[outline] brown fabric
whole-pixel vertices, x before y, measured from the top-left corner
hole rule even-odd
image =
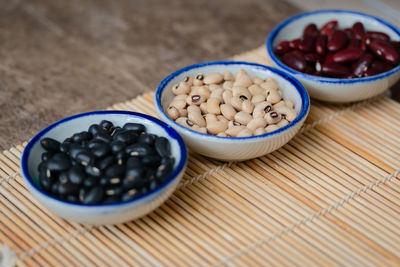
[[[299,11],[283,1],[248,0],[192,1],[177,0],[161,1],[136,0],[102,1],[95,0],[85,1],[21,0],[23,1],[1,1],[0,7],[0,148],[5,149],[30,138],[39,130],[51,122],[72,114],[104,108],[114,103],[130,99],[147,90],[154,90],[160,81],[168,74],[189,64],[203,61],[223,59],[258,46],[263,43],[268,33],[275,24],[286,17]]]

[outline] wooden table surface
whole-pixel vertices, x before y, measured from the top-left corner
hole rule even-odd
[[[168,74],[187,65],[203,61],[223,59],[244,51],[260,46],[264,41],[268,33],[278,22],[287,17],[310,8],[298,0],[278,1],[253,0],[187,1],[181,0],[159,1],[151,0],[119,1],[91,0],[85,1],[23,0],[3,1],[0,5],[0,149],[5,149],[29,139],[40,129],[60,118],[82,112],[102,109],[114,103],[130,99],[142,92],[155,89],[159,82]]]

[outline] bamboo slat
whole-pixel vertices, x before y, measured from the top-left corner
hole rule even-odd
[[[222,162],[191,153],[184,178],[173,196],[154,212],[140,219],[120,225],[100,226],[83,225],[61,219],[48,211],[38,203],[28,191],[22,181],[19,170],[19,162],[25,143],[0,153],[0,242],[10,247],[17,255],[17,266],[64,265],[74,266],[167,265],[229,265],[248,266],[275,265],[314,266],[361,265],[369,266],[390,265],[400,265],[400,232],[398,226],[400,212],[400,104],[384,96],[380,96],[369,100],[353,104],[335,105],[313,101],[306,123],[297,136],[281,149],[259,158],[243,162]],[[155,115],[152,101],[154,93],[147,93],[132,100],[116,104],[107,109],[131,110]],[[234,57],[234,59],[251,61],[268,64],[264,49],[260,48]]]

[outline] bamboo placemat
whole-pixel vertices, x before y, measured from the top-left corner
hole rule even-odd
[[[19,162],[25,143],[0,153],[0,241],[17,253],[17,266],[60,265],[72,266],[175,265],[294,265],[304,266],[351,265],[356,266],[400,265],[400,176],[400,104],[384,96],[351,105],[332,105],[313,101],[310,114],[303,129],[291,142],[273,153],[253,160],[237,163],[226,163],[191,154],[183,182],[173,196],[162,206],[146,217],[122,225],[94,227],[63,220],[49,212],[38,203],[27,190],[19,174]],[[152,104],[153,93],[148,93],[126,102],[114,105],[110,109],[132,110],[156,115]],[[235,59],[267,63],[264,49],[260,48],[235,57]]]

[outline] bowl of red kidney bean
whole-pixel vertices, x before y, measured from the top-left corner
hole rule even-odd
[[[96,111],[68,117],[52,124],[37,134],[27,145],[22,155],[21,164],[22,175],[28,188],[41,204],[57,215],[63,218],[83,223],[96,224],[112,224],[125,222],[142,216],[150,212],[159,206],[172,194],[182,177],[186,166],[187,152],[183,139],[175,130],[163,122],[153,117],[143,114],[125,111]]]
[[[273,65],[295,76],[306,88],[312,98],[325,101],[341,103],[358,101],[370,98],[382,93],[399,80],[400,76],[400,30],[392,24],[374,16],[359,12],[343,10],[320,10],[298,14],[283,21],[272,30],[266,41],[267,53]]]

